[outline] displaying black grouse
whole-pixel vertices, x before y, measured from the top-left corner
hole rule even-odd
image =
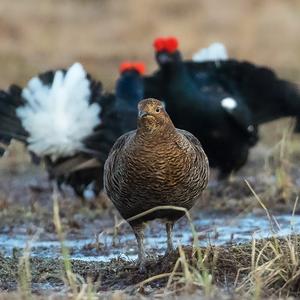
[[[297,89],[294,84],[277,78],[274,72],[266,68],[256,66],[247,62],[240,62],[236,60],[225,60],[201,62],[187,61],[182,60],[181,54],[178,50],[178,41],[174,38],[160,38],[155,40],[154,45],[156,52],[156,59],[161,69],[145,79],[145,96],[162,98],[166,103],[168,111],[176,126],[190,131],[200,139],[210,160],[210,165],[219,169],[222,177],[227,175],[243,166],[247,160],[249,148],[256,144],[258,138],[257,129],[260,124],[285,116],[300,116],[300,97]]]
[[[188,210],[194,205],[207,185],[209,174],[208,161],[199,141],[189,132],[175,128],[172,122],[160,101],[153,99],[147,99],[140,102],[138,106],[139,110],[137,130],[131,131],[121,136],[114,145],[105,164],[104,173],[104,184],[106,192],[120,213],[129,223],[133,229],[138,243],[140,265],[143,269],[145,261],[145,254],[143,242],[143,232],[144,222],[158,218],[163,219],[166,223],[166,227],[168,238],[168,244],[167,251],[171,251],[173,247],[172,238],[172,228],[177,219],[184,215],[184,211],[168,209],[161,209],[134,219],[137,215],[159,206],[171,206],[182,207]]]
[[[166,107],[176,127],[190,131],[200,140],[209,158],[211,167],[216,167],[220,169],[220,176],[225,177],[233,170],[239,169],[245,162],[247,158],[249,147],[255,143],[257,139],[256,131],[252,124],[251,113],[238,96],[239,106],[238,111],[233,109],[232,96],[212,80],[205,79],[205,83],[201,86],[197,85],[195,81],[191,79],[188,69],[181,59],[180,53],[176,50],[177,48],[176,40],[171,39],[169,44],[158,45],[156,40],[155,45],[156,49],[160,49],[156,54],[157,59],[161,64],[161,70],[149,78],[145,78],[145,95],[149,97],[153,93],[156,97],[160,97],[165,101]],[[176,59],[171,60],[168,51],[173,54]],[[221,104],[224,99],[225,104]]]
[[[67,70],[49,71],[31,79],[25,88],[11,86],[7,92],[2,91],[0,99],[0,138],[7,140],[14,138],[26,144],[28,150],[44,160],[51,179],[55,179],[59,186],[64,183],[72,186],[77,195],[84,197],[96,196],[102,189],[102,180],[104,163],[112,145],[118,137],[129,130],[136,128],[137,103],[143,96],[143,83],[141,79],[142,65],[123,65],[121,69],[121,75],[116,84],[116,95],[104,93],[100,82],[93,80],[77,62]]]

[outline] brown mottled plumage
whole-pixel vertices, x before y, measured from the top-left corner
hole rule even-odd
[[[172,122],[160,101],[153,99],[145,99],[138,104],[139,113],[137,130],[126,133],[117,140],[113,147],[105,164],[104,173],[104,186],[107,194],[123,217],[127,220],[154,207],[165,205],[170,205],[190,209],[199,198],[208,181],[209,170],[208,161],[199,141],[189,132],[175,128]],[[160,218],[165,220],[168,237],[168,251],[172,250],[172,228],[175,221],[182,216],[184,212],[173,210],[159,210],[129,222],[137,238],[139,250],[139,262],[143,265],[145,261],[145,254],[143,244],[143,225],[145,221]]]

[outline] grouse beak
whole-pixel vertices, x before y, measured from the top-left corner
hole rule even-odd
[[[140,111],[139,114],[139,118],[142,118],[147,116],[150,115],[150,114],[144,111]]]
[[[171,62],[172,60],[169,54],[165,52],[160,52],[159,54],[158,52],[157,60],[158,58],[159,63],[163,64]]]

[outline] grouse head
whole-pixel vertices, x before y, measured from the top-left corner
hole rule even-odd
[[[118,79],[116,83],[115,93],[117,98],[120,99],[125,100],[125,102],[130,103],[135,111],[139,101],[144,98],[144,87],[143,76],[145,72],[145,64],[142,62],[132,62],[126,61],[121,63],[119,69],[120,73],[120,77]]]
[[[169,116],[165,110],[163,103],[158,100],[151,98],[143,100],[138,103],[138,130],[146,132],[157,133],[162,133],[175,128]]]
[[[155,56],[157,63],[161,66],[169,63],[181,61],[181,55],[178,49],[178,40],[174,37],[169,37],[165,38],[163,37],[159,37],[154,40],[153,44],[155,51]]]
[[[121,63],[119,69],[121,75],[125,75],[129,73],[135,73],[142,76],[145,72],[145,64],[142,62],[135,62],[125,61]]]

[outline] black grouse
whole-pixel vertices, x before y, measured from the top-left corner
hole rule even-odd
[[[136,106],[139,100],[143,98],[143,82],[141,78],[141,68],[132,67],[122,68],[121,75],[116,84],[116,95],[104,93],[100,82],[95,81],[83,68],[78,62],[66,70],[48,71],[30,80],[27,86],[23,89],[14,85],[6,92],[1,90],[0,99],[0,139],[8,140],[14,138],[25,143],[28,150],[44,160],[51,179],[55,179],[59,186],[66,184],[72,186],[77,195],[81,197],[92,197],[97,195],[101,190],[103,186],[102,180],[104,163],[112,145],[119,136],[130,129],[137,128],[135,123],[137,112]]]
[[[167,108],[176,126],[189,130],[201,140],[204,148],[210,160],[210,165],[219,169],[221,177],[226,177],[233,171],[237,170],[246,163],[249,150],[258,140],[258,125],[283,116],[300,116],[300,97],[297,89],[294,84],[277,78],[274,72],[266,68],[256,66],[247,62],[240,62],[236,60],[224,60],[200,62],[188,61],[184,62],[178,49],[178,43],[176,39],[172,38],[159,38],[155,40],[154,45],[156,52],[156,59],[161,69],[151,76],[145,77],[145,97],[160,97],[166,102]],[[299,105],[298,114],[296,109]]]
[[[207,185],[209,174],[208,160],[197,138],[187,131],[176,129],[160,101],[153,99],[147,99],[140,102],[138,106],[139,113],[137,130],[131,131],[121,136],[114,145],[105,164],[104,173],[104,187],[107,194],[123,217],[129,222],[136,236],[139,250],[138,255],[140,265],[143,269],[145,262],[145,253],[143,241],[144,236],[143,232],[144,222],[158,218],[165,220],[167,233],[168,243],[167,251],[171,251],[173,247],[172,238],[172,228],[177,219],[184,215],[184,211],[168,209],[160,209],[140,217],[136,216],[151,209],[161,206],[171,206],[182,207],[188,210],[194,205]]]
[[[247,107],[243,103],[240,98],[236,96],[236,101],[239,103],[238,110],[232,108],[232,95],[227,92],[214,81],[205,79],[205,84],[199,86],[191,77],[185,64],[182,60],[179,51],[177,51],[177,42],[173,39],[169,39],[167,44],[157,45],[157,41],[155,41],[156,49],[160,49],[156,54],[157,59],[161,64],[161,70],[150,77],[145,77],[145,95],[149,97],[153,93],[156,97],[159,96],[165,101],[166,107],[174,123],[178,128],[182,128],[191,132],[200,139],[203,146],[210,161],[210,166],[215,167],[220,169],[220,177],[226,177],[233,170],[239,169],[245,162],[247,158],[249,147],[255,143],[257,139],[255,127],[252,124],[251,113]],[[170,56],[174,56],[174,60],[170,60]],[[222,100],[226,101],[224,106]]]

